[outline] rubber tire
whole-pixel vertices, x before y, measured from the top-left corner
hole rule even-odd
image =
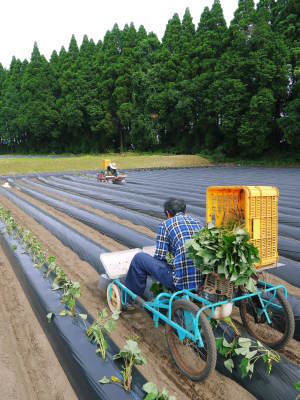
[[[115,284],[114,283],[110,283],[107,287],[106,291],[106,295],[108,306],[111,312],[114,313],[121,313],[122,310],[121,295],[119,287]],[[112,287],[112,294],[116,295],[115,296],[116,306],[114,306],[111,300],[110,293],[110,287]]]
[[[258,335],[256,335],[256,331],[251,329],[248,325],[245,316],[247,312],[246,309],[247,303],[246,301],[242,301],[239,308],[240,310],[240,314],[243,325],[247,330],[249,334],[250,334],[258,340],[275,350],[281,349],[293,338],[295,329],[295,324],[294,315],[291,307],[289,303],[285,297],[283,291],[279,289],[276,294],[276,298],[279,302],[283,309],[287,318],[287,328],[283,335],[282,339],[273,345],[269,343],[264,343]]]
[[[169,337],[169,332],[175,331],[172,327],[166,323],[165,332],[168,349],[171,355],[172,359],[175,364],[184,375],[193,381],[202,381],[209,377],[215,369],[217,357],[217,353],[215,339],[212,329],[206,316],[202,312],[199,317],[199,326],[201,326],[206,342],[208,351],[207,352],[207,365],[205,369],[200,373],[196,375],[192,375],[183,368],[177,360],[177,355],[173,352]],[[178,309],[182,308],[193,313],[195,316],[199,310],[198,306],[190,301],[184,300],[178,300],[174,302],[172,308],[172,320],[174,314]]]

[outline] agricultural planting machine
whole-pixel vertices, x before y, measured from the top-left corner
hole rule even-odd
[[[107,183],[118,184],[125,183],[126,176],[125,174],[121,174],[117,171],[116,164],[111,162],[110,160],[102,160],[100,173],[98,171],[97,178],[98,182],[103,183]]]
[[[206,199],[206,221],[208,226],[226,226],[233,218],[243,222],[244,229],[249,233],[250,240],[258,249],[260,261],[256,263],[257,282],[255,290],[249,290],[244,286],[234,287],[229,280],[220,280],[217,275],[208,277],[205,285],[196,291],[182,290],[173,292],[165,291],[150,300],[141,298],[127,288],[123,283],[134,255],[141,251],[154,255],[155,247],[151,247],[101,254],[100,258],[107,275],[101,276],[99,285],[106,288],[107,302],[112,312],[121,312],[129,299],[152,315],[155,329],[162,322],[164,322],[166,339],[169,351],[173,360],[182,373],[191,379],[197,381],[205,380],[216,367],[216,343],[214,332],[216,326],[229,318],[239,318],[248,334],[256,339],[258,344],[265,345],[273,349],[281,349],[293,337],[295,326],[293,313],[287,299],[287,291],[283,285],[273,285],[264,279],[264,271],[279,266],[277,249],[278,233],[278,191],[275,187],[258,186],[208,187]]]

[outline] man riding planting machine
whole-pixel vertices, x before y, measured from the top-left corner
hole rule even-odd
[[[256,339],[274,349],[282,348],[293,337],[295,326],[293,314],[287,299],[286,289],[281,285],[275,286],[261,280],[259,276],[262,270],[278,266],[277,241],[277,217],[278,189],[271,187],[210,187],[207,192],[207,225],[205,229],[197,218],[187,215],[185,202],[177,199],[171,199],[164,204],[165,220],[159,225],[155,248],[145,248],[143,252],[139,249],[103,254],[99,257],[111,282],[107,285],[107,300],[111,311],[116,312],[134,309],[136,305],[153,314],[154,327],[158,327],[159,320],[164,321],[168,348],[177,367],[189,378],[197,381],[206,379],[216,366],[216,344],[213,329],[215,321],[227,321],[231,314],[234,306],[238,306],[242,322],[247,331]],[[147,300],[143,298],[148,276],[159,282],[165,289],[153,299]]]
[[[100,171],[97,175],[97,179],[99,182],[112,183],[116,184],[125,182],[126,175],[122,174],[121,175],[117,169],[116,163],[112,162],[109,160],[102,160],[101,170]]]

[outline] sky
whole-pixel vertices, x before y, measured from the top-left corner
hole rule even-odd
[[[122,30],[124,24],[133,22],[136,28],[143,24],[147,32],[153,31],[161,40],[168,20],[177,12],[182,19],[185,8],[189,8],[196,28],[202,12],[205,6],[211,7],[214,0],[98,0],[0,0],[1,4],[0,23],[0,34],[2,38],[2,44],[0,48],[0,63],[8,69],[13,56],[22,60],[30,58],[34,43],[37,42],[40,52],[49,59],[53,50],[59,51],[63,45],[67,50],[72,34],[75,35],[78,45],[80,45],[85,34],[96,42],[102,40],[107,30],[111,30],[116,22]],[[229,24],[238,5],[238,0],[221,0],[222,7],[227,24]]]

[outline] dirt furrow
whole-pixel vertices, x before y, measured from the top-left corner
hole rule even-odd
[[[72,400],[77,398],[34,314],[16,277],[0,246],[0,362],[0,387],[1,399],[10,400]]]

